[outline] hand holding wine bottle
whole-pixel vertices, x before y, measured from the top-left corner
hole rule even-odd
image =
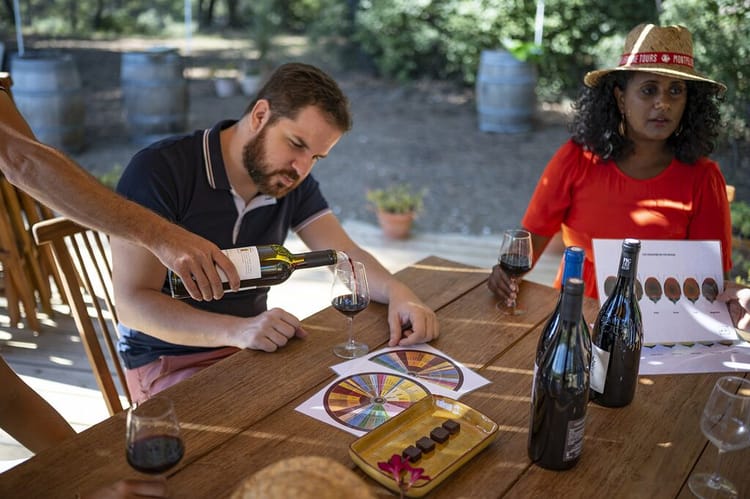
[[[504,308],[502,303],[497,304],[498,308],[504,311],[510,315],[519,315],[524,313],[524,310],[518,308],[516,295],[518,291],[518,280],[526,273],[531,270],[533,258],[533,252],[531,240],[531,235],[528,231],[521,229],[509,229],[504,232],[498,258],[498,264],[500,268],[510,279],[510,286],[512,297],[507,305],[509,310]]]

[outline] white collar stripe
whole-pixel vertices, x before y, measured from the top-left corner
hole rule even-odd
[[[207,179],[210,186],[214,189],[216,188],[211,161],[209,146],[209,135],[210,129],[205,129],[203,136],[203,147],[204,163],[206,171]]]

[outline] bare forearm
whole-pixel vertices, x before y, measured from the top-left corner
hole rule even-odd
[[[5,362],[0,357],[0,383],[3,387],[0,393],[0,426],[19,442],[33,452],[38,453],[47,448],[55,445],[77,434],[58,412],[19,378]]]
[[[147,247],[152,247],[161,233],[170,229],[171,224],[147,209],[116,194],[99,182],[91,175],[55,149],[35,142],[17,133],[12,147],[8,147],[8,141],[0,141],[0,163],[8,180],[56,212],[86,226],[131,240]]]
[[[158,291],[150,290],[135,292],[133,298],[116,295],[118,307],[118,315],[121,322],[128,327],[145,332],[149,335],[171,343],[188,346],[209,347],[236,346],[229,333],[237,329],[237,323],[242,318],[209,312],[190,306],[186,302],[172,298]]]

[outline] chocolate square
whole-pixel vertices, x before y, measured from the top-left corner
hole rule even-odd
[[[412,445],[406,447],[402,452],[402,457],[406,458],[413,463],[417,461],[421,458],[422,452],[416,447]]]
[[[430,438],[434,441],[438,443],[443,443],[448,440],[449,436],[450,436],[449,431],[442,427],[435,427],[430,434]]]
[[[442,427],[446,430],[452,435],[453,435],[459,432],[460,428],[460,424],[452,419],[448,419],[442,423]]]
[[[434,450],[435,446],[435,442],[431,439],[427,437],[422,437],[416,442],[416,446],[424,453],[428,453]]]

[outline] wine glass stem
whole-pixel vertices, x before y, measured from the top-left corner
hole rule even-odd
[[[511,311],[514,316],[516,313],[517,302],[517,298],[512,299],[512,306],[511,304],[512,311]],[[511,282],[516,290],[517,288],[517,281],[515,277],[513,277],[512,279],[511,277]]]
[[[718,449],[715,467],[709,479],[708,484],[712,489],[717,489],[721,487],[721,463],[724,451],[720,449]]]
[[[355,341],[354,343],[353,334],[353,317],[348,317],[348,345],[353,348]]]

